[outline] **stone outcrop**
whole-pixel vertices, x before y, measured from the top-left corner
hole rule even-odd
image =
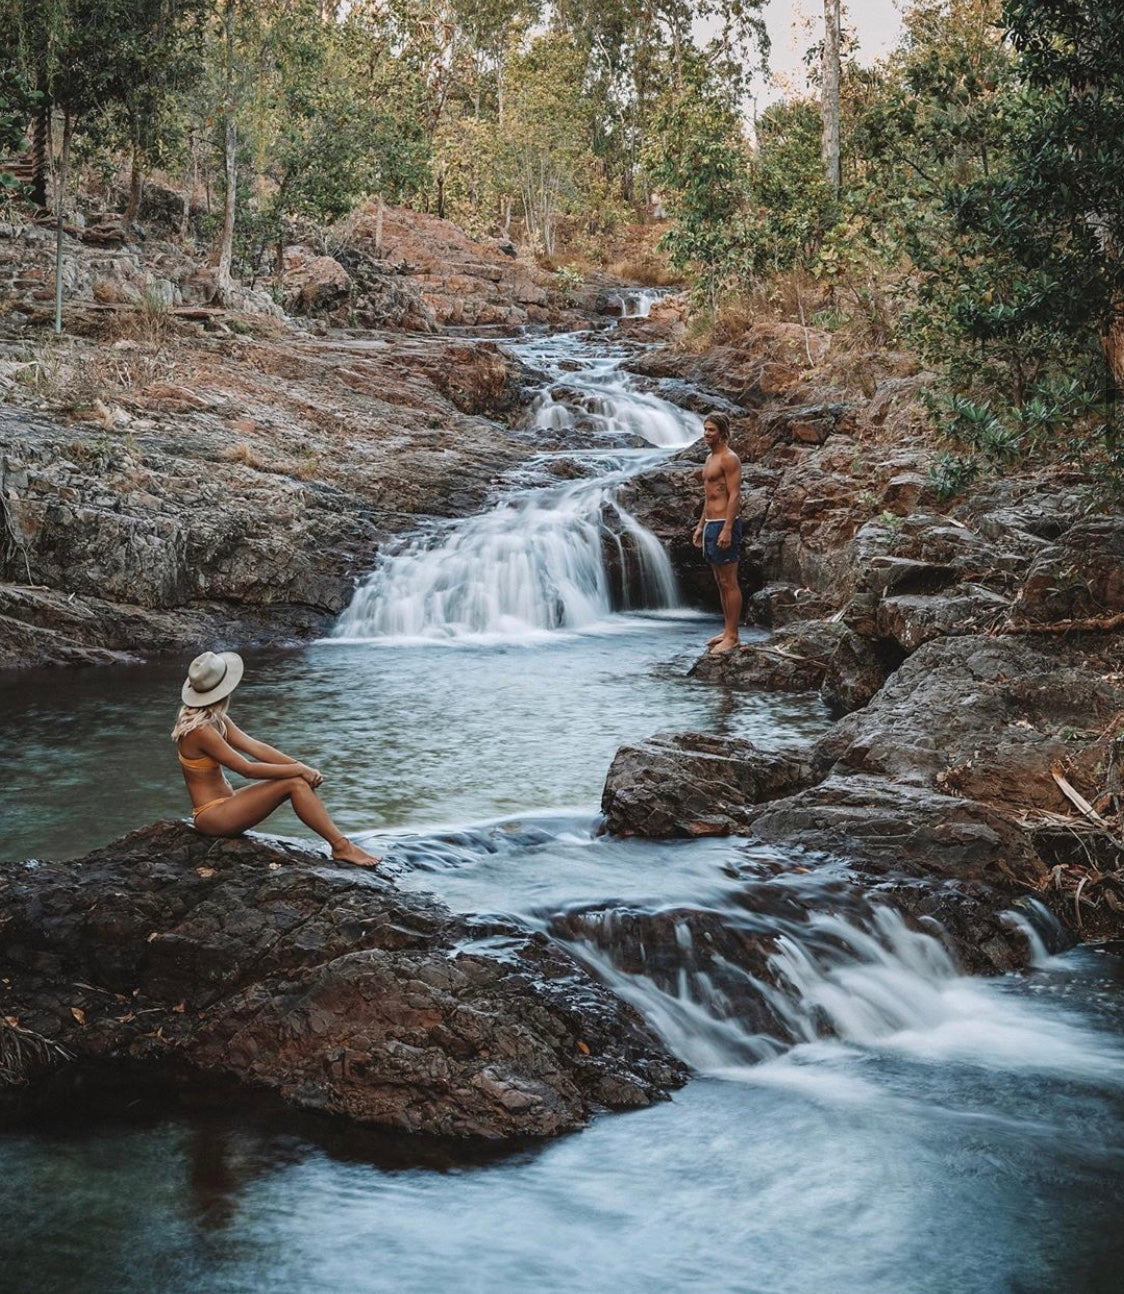
[[[763,751],[748,741],[689,733],[658,735],[618,751],[608,774],[602,801],[606,830],[616,834],[653,837],[725,835],[745,828],[750,819],[749,806],[789,793],[815,780],[808,756],[785,751]]]
[[[609,831],[656,836],[730,832],[816,857],[842,859],[862,886],[918,919],[929,915],[942,921],[963,965],[976,969],[1005,969],[1026,956],[1026,946],[1000,919],[1012,905],[1034,896],[1081,937],[1119,937],[1124,931],[1124,841],[1112,815],[1118,811],[1124,710],[1124,644],[1090,634],[1070,641],[961,635],[928,642],[910,656],[871,699],[806,748],[787,752],[777,764],[745,742],[707,737],[704,761],[694,748],[697,736],[666,734],[620,752],[609,773],[602,802]],[[1074,792],[1105,816],[1095,820],[1076,811]],[[763,676],[750,649],[747,666],[759,687],[777,681]],[[738,659],[715,658],[710,669],[737,672]],[[771,781],[762,777],[763,763],[782,774]],[[786,786],[785,771],[800,770]]]
[[[264,837],[215,841],[172,822],[141,830],[74,863],[3,864],[4,921],[0,926],[0,993],[8,1023],[66,1050],[74,1068],[108,1061],[186,1067],[201,1085],[220,1075],[275,1092],[295,1106],[416,1132],[488,1137],[545,1136],[582,1126],[597,1109],[645,1106],[685,1080],[684,1067],[667,1054],[632,1010],[590,979],[557,945],[516,925],[459,917],[428,896],[402,893],[380,875],[342,867],[306,849]]]
[[[318,634],[349,602],[356,578],[370,569],[381,542],[425,516],[464,514],[482,506],[495,481],[534,450],[524,437],[499,423],[523,404],[520,366],[492,342],[383,336],[359,341],[289,337],[268,341],[205,339],[183,349],[171,372],[123,393],[119,403],[72,422],[38,409],[0,408],[0,666],[104,661],[107,653],[286,640]],[[137,349],[129,345],[89,353],[89,363],[136,364]],[[78,349],[73,381],[81,381]]]

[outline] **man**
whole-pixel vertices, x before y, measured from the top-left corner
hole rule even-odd
[[[742,606],[742,597],[738,581],[738,566],[742,536],[742,523],[738,515],[740,507],[741,465],[739,458],[729,447],[730,426],[728,417],[721,413],[711,413],[705,418],[703,435],[709,451],[702,471],[704,502],[702,512],[693,536],[694,546],[701,548],[714,573],[720,596],[724,619],[723,631],[708,641],[709,654],[721,654],[731,651],[738,645]]]

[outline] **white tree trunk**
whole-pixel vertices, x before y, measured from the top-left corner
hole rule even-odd
[[[840,64],[840,0],[824,0],[825,33],[822,69],[822,153],[826,179],[834,194],[838,197],[841,187],[841,113],[840,90],[841,71]]]
[[[225,184],[222,231],[217,260],[217,295],[223,304],[232,287],[231,273],[237,190],[237,129],[235,115],[234,88],[234,0],[226,0],[224,15],[225,56],[223,117],[224,127],[224,168]]]

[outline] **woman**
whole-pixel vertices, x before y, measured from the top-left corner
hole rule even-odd
[[[205,652],[192,662],[182,692],[183,703],[171,735],[177,746],[182,772],[193,803],[193,823],[200,833],[212,836],[235,836],[265,820],[284,800],[289,800],[299,819],[329,842],[333,859],[371,868],[381,861],[347,839],[334,824],[315,792],[324,777],[316,770],[243,733],[227,715],[229,697],[243,677],[243,660],[234,652]],[[257,782],[233,792],[222,772],[224,767]]]

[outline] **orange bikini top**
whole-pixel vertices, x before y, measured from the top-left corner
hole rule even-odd
[[[219,769],[221,766],[218,761],[209,756],[205,756],[197,758],[188,758],[177,752],[179,761],[184,768],[194,771],[207,772]]]

